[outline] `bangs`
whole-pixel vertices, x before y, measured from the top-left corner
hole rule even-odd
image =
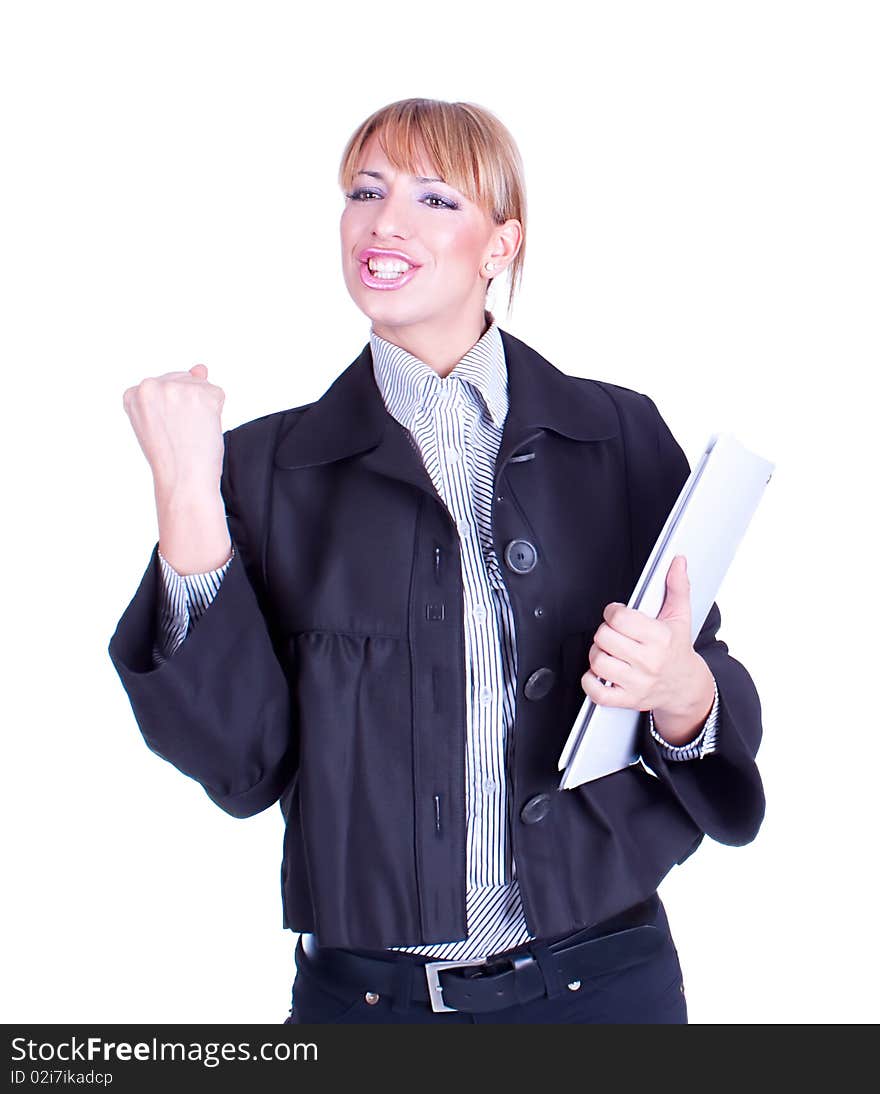
[[[341,165],[340,184],[346,189],[352,188],[356,171],[363,165],[360,161],[365,146],[374,135],[384,153],[397,170],[416,176],[439,177],[489,214],[496,223],[503,223],[507,187],[495,164],[497,157],[497,135],[487,131],[478,118],[461,109],[467,104],[449,104],[428,100],[407,100],[383,109],[365,122],[354,136]]]

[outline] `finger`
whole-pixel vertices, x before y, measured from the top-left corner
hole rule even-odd
[[[142,384],[146,382],[169,380],[175,379],[187,381],[201,381],[203,377],[193,374],[192,370],[172,370],[167,372],[153,376],[146,377],[141,382]]]
[[[656,622],[642,612],[618,602],[612,602],[606,606],[603,612],[603,618],[608,625],[619,633],[635,641],[640,642],[650,640],[652,625]]]
[[[624,694],[623,689],[616,686],[607,686],[601,683],[600,679],[592,670],[588,670],[581,678],[582,687],[586,695],[598,705],[605,706],[622,706],[626,704],[620,700]]]
[[[667,572],[665,590],[663,603],[657,619],[679,618],[683,619],[689,617],[690,609],[690,584],[686,569],[686,556],[680,555],[675,557]]]
[[[618,658],[612,656],[596,648],[592,653],[590,659],[590,668],[597,678],[603,681],[609,681],[619,687],[627,687],[631,682],[634,675],[638,670],[634,670],[632,665]]]
[[[650,628],[647,637],[642,641],[636,641],[618,633],[606,624],[602,624],[596,634],[594,645],[596,652],[602,651],[611,656],[631,672],[653,675],[661,672],[668,656],[674,638],[671,620],[647,619]],[[593,646],[591,647],[589,659],[592,665]]]
[[[607,623],[603,623],[597,629],[590,652],[591,654],[594,647],[630,664],[639,659],[641,647],[645,644],[617,631]]]

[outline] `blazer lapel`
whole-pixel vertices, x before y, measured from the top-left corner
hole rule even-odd
[[[361,353],[335,381],[323,396],[308,407],[281,438],[275,452],[275,466],[287,470],[325,464],[356,456],[360,465],[383,475],[411,483],[436,497],[434,486],[420,458],[407,436],[406,431],[387,410],[374,378],[371,349],[368,342]]]
[[[432,481],[404,429],[387,410],[375,381],[369,342],[320,399],[306,407],[283,434],[275,451],[275,465],[281,469],[292,469],[325,464],[347,458],[357,458],[361,467],[414,485],[440,500]],[[496,485],[507,461],[519,448],[549,430],[577,441],[607,440],[619,434],[619,422],[611,398],[597,382],[567,376],[530,347],[504,330],[500,330],[507,365],[509,405],[495,470]]]

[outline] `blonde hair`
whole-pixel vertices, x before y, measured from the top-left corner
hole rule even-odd
[[[512,217],[522,223],[523,231],[520,247],[508,269],[510,279],[507,311],[512,308],[515,293],[521,282],[525,252],[526,198],[523,166],[519,152],[511,134],[495,115],[477,104],[409,97],[387,105],[376,111],[357,127],[345,146],[339,170],[339,183],[347,193],[352,187],[364,145],[374,133],[387,158],[399,170],[414,174],[421,170],[420,155],[426,152],[437,174],[480,207],[499,225]]]

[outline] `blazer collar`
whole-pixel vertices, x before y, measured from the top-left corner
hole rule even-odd
[[[379,470],[394,466],[395,457],[410,461],[414,454],[403,428],[387,410],[375,380],[370,343],[318,399],[307,406],[282,435],[275,452],[275,465],[288,469],[325,464],[379,448],[383,455],[369,462]],[[499,327],[507,365],[509,407],[498,458],[499,467],[518,445],[546,429],[577,441],[607,440],[619,434],[619,423],[613,401],[597,382],[567,376],[525,343]],[[412,473],[398,475],[424,485],[424,477],[410,466]]]

